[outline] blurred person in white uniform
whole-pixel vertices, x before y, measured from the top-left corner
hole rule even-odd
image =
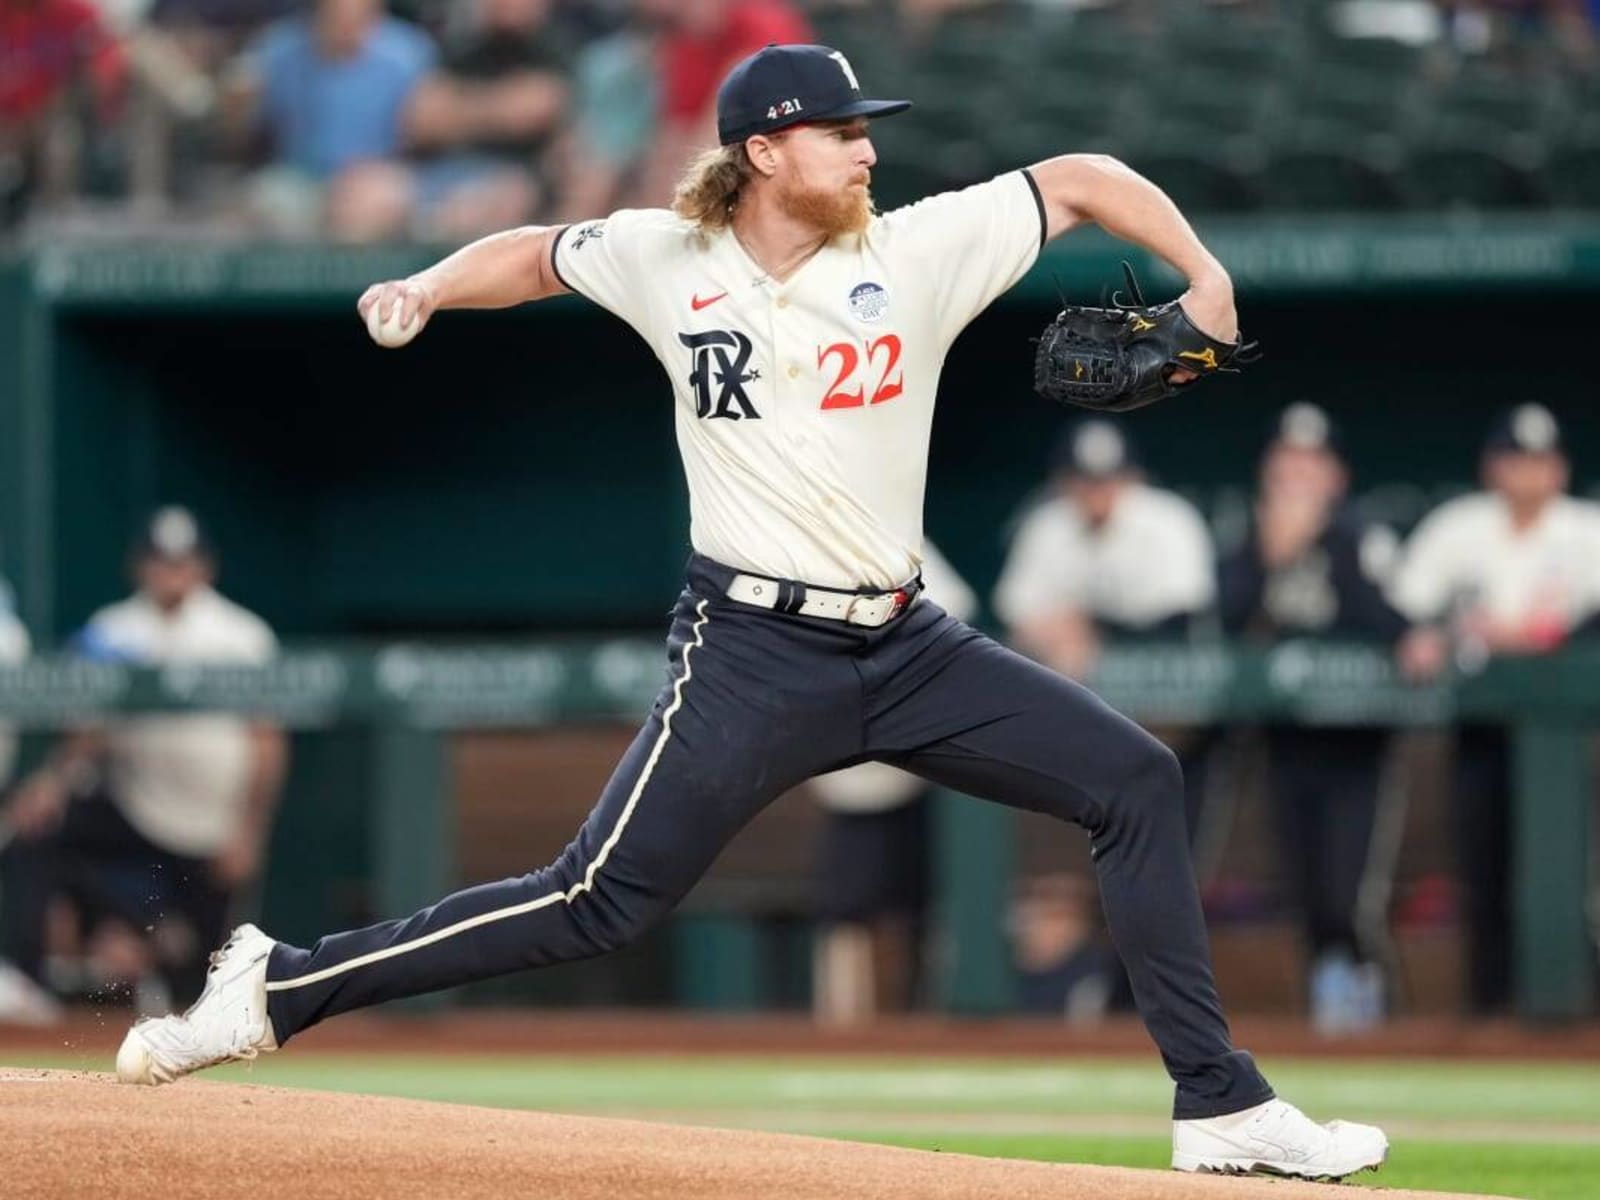
[[[285,738],[277,726],[224,714],[136,717],[71,732],[18,788],[6,810],[28,869],[7,872],[5,913],[14,935],[43,953],[47,926],[54,941],[61,926],[50,914],[65,899],[75,919],[76,941],[91,952],[94,982],[138,982],[153,970],[173,1000],[186,1004],[203,986],[208,950],[226,934],[235,896],[259,876],[286,764]],[[142,532],[133,552],[134,595],[95,613],[74,642],[83,656],[138,665],[264,663],[276,653],[276,640],[264,621],[214,590],[215,556],[193,515],[181,507],[157,510]]]
[[[1491,657],[1537,655],[1555,652],[1575,633],[1592,631],[1600,610],[1600,505],[1567,495],[1571,472],[1558,421],[1545,405],[1524,402],[1505,414],[1491,429],[1481,460],[1483,490],[1446,502],[1423,519],[1406,543],[1392,589],[1392,601],[1416,626],[1401,643],[1401,665],[1412,678],[1432,678],[1453,660],[1461,670],[1475,670]],[[1455,774],[1461,872],[1468,942],[1468,1003],[1473,1014],[1486,1015],[1507,1010],[1511,996],[1513,954],[1509,882],[1511,764],[1505,727],[1470,723],[1458,729]]]
[[[923,778],[881,762],[871,761],[813,777],[807,786],[827,814],[821,836],[817,873],[819,930],[815,949],[813,1011],[819,1020],[835,1024],[857,1023],[882,1011],[914,1008],[923,970],[922,948],[930,889],[929,872],[932,785]],[[921,574],[927,596],[958,620],[972,621],[978,608],[977,595],[930,541],[924,540]]]
[[[1091,674],[1102,642],[1135,637],[1182,636],[1194,618],[1210,609],[1215,601],[1214,550],[1208,528],[1197,509],[1182,497],[1147,483],[1134,445],[1121,426],[1102,417],[1069,425],[1052,452],[1050,495],[1021,521],[993,596],[993,605],[1015,647],[1072,679]]]
[[[37,982],[5,956],[0,956],[0,1024],[48,1024],[59,1017],[59,1005]],[[0,578],[0,666],[12,665],[25,659],[30,651],[30,640],[26,629],[13,610],[10,589],[4,580]],[[10,722],[0,722],[0,796],[4,796],[16,763],[17,731]],[[15,833],[6,822],[0,821],[0,874],[5,870],[5,853]],[[0,950],[9,955],[12,947],[0,943]]]
[[[1184,640],[1216,603],[1216,553],[1209,529],[1196,507],[1178,494],[1147,483],[1137,447],[1120,424],[1098,416],[1068,425],[1053,448],[1048,495],[1020,521],[991,601],[1012,646],[1071,679],[1091,677],[1103,643],[1152,639]],[[1210,740],[1188,731],[1156,731],[1183,759],[1189,829],[1195,829],[1204,787],[1204,756]]]
[[[11,589],[4,579],[0,579],[0,665],[8,665],[23,661],[30,652],[30,641],[26,628],[14,612]],[[7,787],[14,767],[17,747],[17,735],[14,726],[8,722],[0,722],[0,793]],[[0,839],[4,839],[4,832],[0,832]]]

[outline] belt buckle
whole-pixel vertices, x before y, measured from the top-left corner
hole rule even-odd
[[[843,619],[848,623],[855,623],[853,619],[856,606],[866,600],[876,601],[886,598],[892,598],[892,604],[888,613],[878,625],[886,624],[902,612],[909,602],[909,597],[904,588],[888,593],[881,593],[873,595],[853,595],[845,611]]]

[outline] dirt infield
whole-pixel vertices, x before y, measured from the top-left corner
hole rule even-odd
[[[566,1200],[671,1200],[771,1197],[775,1200],[833,1200],[846,1195],[899,1200],[966,1200],[978,1197],[1095,1200],[1350,1200],[1363,1196],[1393,1200],[1445,1200],[1443,1194],[1346,1187],[1335,1193],[1323,1185],[1185,1176],[1166,1172],[1008,1161],[777,1135],[191,1081],[162,1090],[125,1087],[103,1074],[0,1069],[0,1174],[6,1197],[195,1200],[252,1195],[293,1195],[297,1200],[500,1199],[515,1195],[559,1196]]]

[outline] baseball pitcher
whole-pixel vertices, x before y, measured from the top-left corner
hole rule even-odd
[[[812,775],[868,760],[887,762],[963,792],[1077,822],[1090,836],[1107,918],[1145,1020],[1176,1086],[1173,1165],[1185,1170],[1257,1170],[1338,1178],[1383,1162],[1385,1135],[1370,1126],[1314,1123],[1276,1096],[1247,1053],[1234,1048],[1218,1000],[1186,840],[1182,775],[1170,750],[1080,686],[1003,648],[920,596],[921,519],[930,429],[941,364],[960,330],[1031,267],[1045,242],[1090,221],[1161,256],[1191,283],[1177,304],[1067,311],[1041,341],[1036,383],[1047,396],[1100,409],[1132,408],[1228,368],[1240,350],[1230,278],[1160,189],[1108,157],[1068,154],[879,216],[868,192],[875,155],[867,121],[904,111],[909,102],[866,99],[846,57],[824,46],[772,45],[734,66],[718,92],[719,147],[691,164],[670,210],[625,211],[567,227],[518,229],[477,241],[413,278],[374,285],[358,304],[374,340],[395,347],[417,336],[439,309],[500,308],[575,291],[619,316],[652,346],[671,383],[679,446],[691,496],[693,552],[669,632],[670,672],[649,717],[575,839],[554,863],[524,876],[467,889],[409,917],[291,947],[243,925],[218,954],[206,994],[187,1014],[136,1024],[117,1057],[122,1079],[151,1084],[276,1048],[324,1018],[384,1001],[609,951],[630,942],[672,910],[738,829],[778,795]]]

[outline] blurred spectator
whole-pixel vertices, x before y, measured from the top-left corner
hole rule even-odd
[[[1406,630],[1406,621],[1386,602],[1381,587],[1399,549],[1390,530],[1361,522],[1346,503],[1349,476],[1331,420],[1319,407],[1301,402],[1283,411],[1261,462],[1257,504],[1248,540],[1220,563],[1219,606],[1224,629],[1232,635],[1271,642],[1304,637],[1375,638],[1394,644]],[[1386,1010],[1381,928],[1363,929],[1360,905],[1376,822],[1381,772],[1391,735],[1384,729],[1283,725],[1266,729],[1271,791],[1284,847],[1284,866],[1300,910],[1311,968],[1308,988],[1313,1025],[1327,1035],[1357,1032],[1377,1025]]]
[[[434,68],[438,52],[420,28],[384,15],[381,0],[318,0],[311,14],[287,19],[270,27],[240,60],[228,100],[234,125],[267,135],[276,163],[257,179],[255,202],[268,225],[281,232],[305,237],[323,230],[339,239],[365,241],[397,236],[408,228],[416,198],[416,183],[400,156],[406,144],[409,112],[420,84]]]
[[[26,629],[14,611],[11,591],[4,579],[0,579],[0,665],[17,663],[27,657],[30,649],[30,641]],[[9,781],[15,760],[17,742],[15,728],[9,722],[0,722],[0,795]],[[5,832],[0,829],[0,839],[5,838]]]
[[[641,15],[662,30],[659,58],[661,110],[657,139],[643,168],[638,205],[647,206],[666,204],[683,168],[696,151],[717,145],[715,99],[719,82],[734,63],[770,44],[810,43],[815,40],[807,20],[789,0],[638,0]]]
[[[1017,1007],[1024,1012],[1063,1017],[1072,1023],[1093,1024],[1103,1017],[1110,1001],[1112,982],[1122,969],[1115,953],[1100,935],[1104,923],[1094,882],[1083,876],[1063,872],[1029,876],[1019,880],[1008,919],[1017,979]]]
[[[904,1010],[914,1005],[922,972],[922,948],[929,895],[931,785],[922,778],[880,762],[867,762],[813,778],[808,787],[827,813],[822,833],[818,869],[818,914],[821,927],[817,943],[813,1010],[818,1019],[833,1024],[859,1023],[885,1010]],[[960,620],[969,621],[978,609],[976,595],[931,542],[925,540],[922,573],[926,599]]]
[[[413,145],[436,156],[417,167],[416,180],[423,233],[451,239],[467,238],[532,220],[545,190],[540,163],[569,102],[565,66],[573,60],[575,39],[552,21],[552,0],[478,0],[471,8],[473,23],[462,35],[447,40],[442,70],[421,84],[409,110],[408,129]]]
[[[53,1022],[60,1017],[59,1004],[31,978],[4,958],[0,956],[0,1025],[11,1024],[45,1025]],[[9,589],[4,580],[0,580],[0,666],[19,662],[28,655],[29,639],[25,628],[12,612]],[[14,728],[8,723],[0,723],[0,795],[4,794],[15,761],[16,737]],[[8,823],[0,820],[0,853],[13,837],[13,831]]]
[[[73,188],[80,155],[83,123],[64,119],[75,105],[87,102],[100,122],[112,119],[122,97],[125,69],[122,49],[106,29],[95,6],[86,0],[0,0],[0,230],[19,222],[36,193],[46,200],[58,200]]]
[[[145,980],[153,967],[170,994],[166,999],[186,1004],[203,986],[208,951],[227,933],[231,906],[238,892],[259,874],[285,767],[285,739],[273,725],[220,715],[142,717],[71,733],[60,742],[45,765],[20,785],[5,814],[16,833],[3,874],[9,954],[36,979],[45,975],[47,942],[75,941],[91,963],[92,983]],[[153,516],[134,550],[135,595],[94,614],[76,642],[87,656],[148,665],[171,663],[263,663],[275,653],[274,636],[261,620],[213,590],[213,553],[191,514],[182,508],[164,508]],[[67,921],[59,919],[61,900],[71,906]]]
[[[1541,38],[1577,58],[1588,58],[1594,51],[1596,18],[1592,0],[1440,0],[1451,42],[1455,49],[1466,54],[1492,53],[1510,47],[1530,34]]]
[[[1458,669],[1475,670],[1490,656],[1549,654],[1600,611],[1600,505],[1566,495],[1571,472],[1558,423],[1545,406],[1529,402],[1513,408],[1491,430],[1482,458],[1483,491],[1446,502],[1422,521],[1406,545],[1390,596],[1417,627],[1402,642],[1402,664],[1413,677],[1428,678],[1442,671],[1453,656]],[[1467,724],[1458,730],[1455,779],[1469,957],[1469,1002],[1475,1014],[1503,1011],[1511,998],[1512,926],[1508,887],[1511,789],[1509,745],[1504,727]]]
[[[270,23],[293,16],[305,7],[303,0],[154,0],[144,14],[144,27],[158,29],[176,38],[196,64],[213,71],[220,67],[228,55],[240,49],[252,35]],[[144,0],[133,0],[133,8],[141,7]]]
[[[1147,485],[1134,447],[1118,424],[1095,418],[1068,427],[1053,452],[1051,495],[1025,517],[1016,533],[992,602],[1016,647],[1066,676],[1083,677],[1092,671],[1102,639],[1185,633],[1194,617],[1210,608],[1216,594],[1211,535],[1198,511],[1181,496]]]
[[[566,222],[579,221],[624,206],[624,196],[640,191],[639,174],[650,154],[658,125],[660,83],[657,70],[658,35],[651,25],[638,16],[627,26],[588,43],[577,55],[573,71],[573,93],[570,124],[555,150],[560,180],[559,219]]]

